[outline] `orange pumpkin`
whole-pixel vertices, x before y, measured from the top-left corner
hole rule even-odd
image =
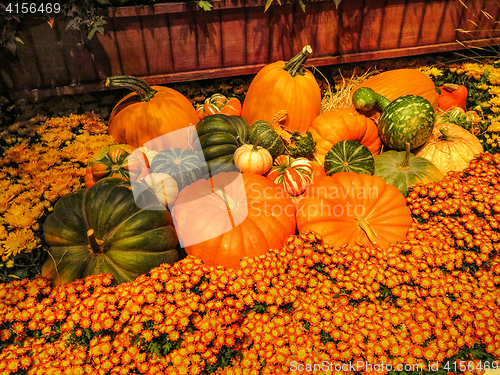
[[[291,200],[282,187],[270,181],[264,176],[251,173],[224,172],[213,176],[210,180],[199,180],[180,192],[172,211],[176,230],[180,241],[187,253],[203,260],[206,265],[214,266],[219,265],[233,269],[238,269],[241,258],[259,256],[267,253],[270,248],[281,248],[288,236],[295,233],[295,208]]]
[[[187,126],[196,124],[199,120],[195,109],[191,103],[185,96],[173,89],[161,86],[149,86],[144,80],[129,76],[115,76],[106,78],[106,86],[113,87],[127,88],[133,91],[120,100],[110,115],[108,133],[119,143],[129,144],[136,147],[145,147],[159,152],[167,148],[182,148],[189,149]]]
[[[374,154],[378,154],[382,144],[378,134],[378,130],[373,120],[359,113],[353,107],[347,108],[337,108],[323,113],[315,118],[311,127],[309,130],[316,144],[316,148],[314,154],[323,165],[326,155],[333,145],[344,140],[352,140],[360,143],[367,147]]]
[[[424,74],[415,69],[396,69],[387,71],[374,75],[357,85],[351,92],[351,99],[353,93],[359,88],[364,87],[368,87],[372,89],[377,93],[392,101],[404,95],[415,95],[423,97],[429,101],[435,110],[437,110],[439,94],[436,89],[434,82]],[[379,118],[380,112],[375,109],[368,112],[363,113],[369,117]]]
[[[336,247],[346,244],[352,246],[357,244],[386,249],[393,243],[404,240],[408,230],[412,223],[411,213],[406,204],[406,200],[396,187],[388,184],[380,177],[350,172],[339,172],[330,177],[323,177],[310,185],[298,203],[297,212],[297,226],[299,231],[311,230],[321,235],[326,243]]]
[[[315,117],[319,114],[321,103],[321,91],[313,74],[303,67],[312,51],[311,46],[305,46],[301,52],[286,63],[282,60],[270,64],[261,69],[252,81],[245,98],[242,110],[242,117],[252,124],[259,120],[264,120],[271,123],[275,114],[286,109],[288,116],[283,126],[295,131],[302,132],[307,131]]]

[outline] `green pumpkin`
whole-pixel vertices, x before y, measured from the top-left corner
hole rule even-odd
[[[407,141],[410,144],[410,148],[413,149],[424,144],[428,140],[432,133],[434,125],[435,115],[434,109],[429,101],[422,97],[414,95],[406,95],[398,98],[391,102],[368,87],[363,87],[355,91],[353,95],[352,100],[354,107],[360,110],[366,111],[376,107],[383,111],[378,121],[378,129],[379,135],[383,143],[395,150],[405,150]]]
[[[417,183],[425,183],[441,181],[444,177],[443,173],[433,164],[428,160],[424,158],[418,157],[410,153],[409,143],[406,151],[388,151],[374,157],[375,161],[375,170],[374,175],[381,177],[389,184],[394,186],[406,197],[408,194],[408,188],[410,184]]]
[[[170,213],[164,206],[159,203],[155,195],[144,188],[140,183],[112,177],[100,180],[90,188],[84,188],[63,196],[55,205],[53,211],[44,222],[43,229],[45,240],[49,246],[49,257],[42,267],[42,275],[57,285],[67,284],[90,275],[108,273],[112,275],[114,285],[135,280],[139,276],[164,263],[173,264],[178,258],[176,247],[178,241]]]
[[[201,160],[194,152],[180,148],[170,148],[160,151],[153,159],[150,169],[152,173],[166,173],[176,180],[179,191],[186,186],[198,180],[203,178],[203,166]]]
[[[329,176],[339,172],[354,172],[360,174],[367,174],[372,175],[374,171],[374,159],[370,150],[362,144],[352,140],[345,140],[337,143],[329,150],[325,157],[324,166],[325,173]]]
[[[264,120],[258,120],[251,125],[249,135],[249,142],[254,145],[257,141],[257,145],[264,148],[268,150],[274,159],[281,155],[285,153],[285,146],[283,141],[276,131],[275,131],[270,123]]]
[[[196,126],[197,137],[193,143],[193,148],[197,154],[203,154],[204,159],[208,167],[208,171],[211,175],[223,172],[236,171],[233,158],[234,153],[240,146],[248,141],[249,126],[247,121],[239,116],[230,116],[221,114],[207,116],[200,120]]]

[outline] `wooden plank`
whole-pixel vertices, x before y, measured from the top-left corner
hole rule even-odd
[[[100,78],[95,69],[93,58],[89,51],[90,45],[91,45],[88,40],[84,40],[84,42],[90,44],[87,46],[83,44],[81,34],[76,30],[66,30],[66,25],[62,22],[55,22],[54,27],[60,37],[60,45],[64,61],[68,71],[70,85],[76,85],[88,82],[92,82],[97,80]]]
[[[95,68],[99,76],[109,76],[124,75],[123,71],[120,56],[118,49],[117,40],[113,22],[114,18],[109,18],[104,26],[104,36],[96,32],[97,40],[95,43],[93,37],[92,41],[96,44],[92,44],[92,53],[94,56]]]
[[[421,23],[421,28],[419,40],[417,45],[428,45],[440,42],[440,34],[442,30],[444,18],[445,14],[446,2],[426,2],[426,5],[423,19]]]
[[[441,24],[437,42],[452,42],[457,40],[458,33],[456,29],[460,23],[461,18],[463,13],[465,9],[459,1],[453,0],[447,0],[445,6],[443,18]]]
[[[194,13],[178,13],[174,14],[169,14],[170,34],[173,53],[173,63],[175,72],[183,72],[198,69],[198,58],[196,34],[195,17]]]
[[[284,4],[281,6],[275,4],[267,11],[271,13],[270,44],[270,54],[268,62],[273,62],[281,60],[288,60],[301,50],[294,50],[293,41],[293,34],[292,34],[294,18],[293,16],[294,10],[293,4]]]
[[[21,44],[17,43],[16,56],[12,55],[10,51],[4,50],[4,61],[8,61],[8,65],[1,65],[0,68],[7,84],[10,83],[9,90],[16,89],[25,90],[42,86],[42,78],[40,74],[37,55],[34,51],[32,40],[28,33],[21,28],[18,32],[18,37],[24,42]],[[26,20],[25,28],[29,28],[33,21],[31,18],[30,20]]]
[[[314,41],[313,56],[323,56],[339,54],[339,47],[337,43],[340,30],[339,21],[339,11],[336,7],[333,1],[319,2],[317,5],[318,14],[309,14],[308,17],[311,23],[315,25],[316,31],[313,39]]]
[[[54,87],[69,83],[69,72],[59,43],[59,37],[55,29],[51,28],[45,20],[38,20],[38,22],[33,24],[27,29],[27,33],[31,40],[38,39],[40,42],[33,44],[33,52],[36,56],[41,79],[41,87]]]
[[[478,33],[474,35],[479,39],[488,38],[500,37],[500,27],[498,24],[498,20],[500,16],[500,2],[488,0],[484,0],[483,6],[481,8],[481,13],[479,21]]]
[[[143,32],[144,48],[148,64],[148,74],[151,75],[174,72],[174,68],[172,52],[171,39],[168,21],[168,16],[164,14],[157,15],[153,15],[142,17],[142,28]]]
[[[427,54],[430,53],[454,51],[464,48],[459,44],[452,42],[426,46],[422,46],[375,51],[353,54],[342,55],[312,58],[309,61],[310,65],[318,66],[337,65],[358,62]],[[204,79],[209,79],[254,74],[267,64],[257,64],[255,65],[249,65],[219,69],[201,70],[182,72],[145,77],[139,77],[146,80],[150,84],[168,84],[178,82],[186,82]],[[10,95],[13,100],[32,98],[38,98],[59,95],[68,95],[96,91],[109,90],[105,87],[103,82],[96,83],[52,88],[45,88],[29,90],[28,89],[12,91]],[[481,45],[486,44],[500,44],[500,38],[471,41],[472,45],[477,44]]]
[[[207,69],[221,67],[222,63],[222,55],[226,52],[222,48],[220,18],[220,10],[213,10],[209,12],[196,12],[196,41],[198,60],[198,65],[199,69]]]
[[[405,48],[409,48],[418,46],[419,40],[422,24],[425,7],[425,3],[420,0],[408,0],[405,7],[403,26],[401,32],[401,36],[400,43],[398,47]]]
[[[359,43],[359,49],[361,52],[370,51],[375,51],[379,49],[382,28],[384,20],[384,12],[385,0],[370,0],[365,3],[365,7],[363,9],[363,18]]]
[[[137,16],[135,17],[117,17],[113,18],[114,29],[118,48],[117,48],[123,72],[126,75],[148,75],[149,70],[147,56],[145,52],[142,30],[141,18]]]
[[[359,43],[363,19],[363,9],[365,1],[361,1],[362,5],[361,7],[359,2],[349,1],[342,1],[339,6],[340,12],[339,48],[339,53],[344,54],[359,53]]]
[[[384,13],[382,25],[381,34],[379,41],[379,49],[390,49],[397,48],[400,44],[402,36],[402,30],[406,6],[405,3],[400,0],[386,0],[386,4],[384,8]]]
[[[463,32],[457,32],[457,40],[468,40],[477,39],[477,30],[481,21],[481,9],[483,5],[481,1],[470,0],[464,1],[461,5],[465,8],[457,28],[463,30]],[[492,0],[485,0],[486,3]]]
[[[254,7],[245,9],[246,17],[246,60],[247,64],[251,65],[270,62],[270,50],[269,46],[270,42],[270,11],[264,13],[264,7]]]
[[[247,64],[246,45],[247,41],[246,32],[246,26],[245,13],[238,9],[225,9],[220,11],[220,22],[222,45],[222,67],[229,67]]]

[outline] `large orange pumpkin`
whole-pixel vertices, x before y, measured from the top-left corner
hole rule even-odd
[[[207,180],[199,180],[181,191],[174,205],[172,212],[177,233],[180,241],[187,253],[203,260],[205,264],[212,266],[220,265],[233,269],[238,269],[241,258],[266,254],[270,248],[281,248],[287,237],[295,232],[295,207],[289,196],[280,185],[275,184],[263,176],[251,173],[222,172]]]
[[[316,144],[316,148],[314,154],[323,165],[325,156],[334,144],[344,140],[352,140],[360,143],[367,147],[374,154],[378,154],[381,147],[381,141],[379,137],[377,127],[371,119],[359,113],[353,107],[347,108],[337,108],[323,113],[315,118],[309,130]]]
[[[167,148],[183,148],[188,149],[188,135],[187,126],[196,124],[199,120],[195,109],[189,100],[179,92],[170,88],[161,86],[149,86],[144,80],[129,76],[116,76],[107,78],[105,86],[127,88],[133,91],[120,100],[110,115],[108,133],[119,143],[127,144],[137,147],[145,147],[159,152]],[[178,131],[183,128],[186,131]]]
[[[428,100],[436,111],[439,95],[436,89],[434,82],[424,74],[415,69],[396,69],[387,71],[374,75],[357,85],[351,92],[351,99],[353,93],[359,88],[364,87],[368,87],[372,89],[377,93],[392,101],[404,95],[415,95],[420,96]],[[381,113],[375,109],[363,114],[377,118]]]
[[[292,130],[303,132],[307,131],[315,117],[319,114],[321,103],[321,91],[313,74],[303,67],[312,51],[311,46],[305,46],[301,52],[286,63],[282,61],[271,63],[260,70],[251,83],[242,108],[242,117],[252,124],[259,120],[265,120],[271,124],[275,114],[286,109],[288,116],[284,126]]]
[[[380,177],[350,172],[339,172],[330,177],[326,176],[321,178],[309,186],[297,206],[297,226],[299,230],[311,230],[321,235],[326,243],[336,247],[346,244],[352,246],[357,244],[386,249],[393,243],[404,240],[408,230],[412,223],[411,213],[406,204],[406,200],[396,187],[388,184]]]

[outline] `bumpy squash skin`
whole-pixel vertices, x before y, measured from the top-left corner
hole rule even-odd
[[[55,205],[53,213],[48,216],[43,227],[45,241],[50,245],[49,256],[42,269],[42,275],[48,278],[56,285],[62,285],[93,274],[110,273],[113,277],[113,285],[131,281],[163,263],[173,264],[178,258],[176,247],[178,241],[169,211],[159,204],[156,196],[134,181],[125,181],[119,178],[107,178],[99,181],[89,189],[81,189],[62,197]],[[99,252],[91,244],[91,240],[87,234],[90,229],[94,230],[95,239]],[[135,199],[132,187],[140,189]]]
[[[421,97],[413,95],[405,95],[391,102],[384,110],[379,120],[378,127],[379,135],[383,143],[395,150],[405,150],[407,141],[412,149],[422,145],[428,140],[432,133],[434,123],[435,113],[433,108],[429,101]]]
[[[443,173],[433,164],[426,159],[410,154],[406,168],[400,168],[401,164],[405,161],[406,152],[400,152],[392,150],[375,156],[375,168],[374,175],[381,177],[389,184],[394,186],[407,198],[409,185],[416,183],[425,183],[441,181],[444,177]]]

